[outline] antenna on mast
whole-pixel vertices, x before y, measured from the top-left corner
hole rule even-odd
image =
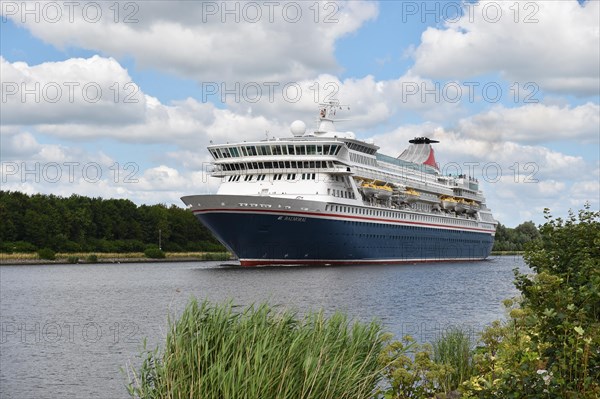
[[[341,105],[338,99],[333,99],[319,104],[319,116],[317,120],[318,128],[314,131],[314,135],[322,137],[342,137],[355,139],[355,136],[353,132],[341,132],[336,129],[334,122],[345,121],[349,119],[337,119],[336,116],[337,111],[344,108],[350,109],[349,105]]]

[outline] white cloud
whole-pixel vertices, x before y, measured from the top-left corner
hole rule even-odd
[[[2,145],[2,158],[4,159],[11,158],[15,156],[28,156],[37,153],[40,149],[40,145],[32,134],[28,132],[20,132],[13,134],[3,133],[0,138],[0,142]]]
[[[536,2],[482,1],[475,4],[464,3],[465,15],[456,22],[446,22],[442,28],[429,28],[422,34],[421,43],[413,53],[415,59],[414,72],[426,77],[465,79],[500,71],[505,78],[512,82],[534,82],[547,91],[580,95],[597,95],[600,89],[600,78],[597,73],[600,68],[600,29],[598,23],[600,12],[600,1],[586,1],[582,6],[575,0],[538,1]],[[517,7],[520,13],[515,24]],[[498,21],[496,15],[501,15]]]
[[[314,2],[205,2],[169,1],[101,3],[100,18],[96,21],[96,6],[88,6],[87,14],[83,12],[86,2],[79,3],[74,9],[72,21],[69,20],[68,7],[59,5],[62,18],[54,21],[56,13],[35,23],[34,18],[23,15],[20,8],[40,6],[40,2],[15,2],[20,9],[7,11],[3,9],[5,15],[19,25],[25,17],[24,25],[35,36],[57,47],[74,46],[98,51],[120,57],[133,57],[141,68],[155,68],[200,81],[221,80],[238,81],[293,81],[326,70],[331,71],[339,69],[334,56],[335,42],[340,38],[359,29],[366,21],[374,19],[378,12],[377,3],[363,1],[320,2],[316,8]]]
[[[341,98],[351,106],[351,111],[343,110],[339,116],[351,118],[351,122],[337,125],[340,130],[356,129],[357,132],[376,127],[394,117],[417,113],[434,120],[445,120],[463,114],[460,104],[438,102],[431,96],[424,98],[418,93],[408,94],[408,90],[419,90],[422,85],[432,86],[432,82],[412,75],[406,75],[390,80],[377,80],[371,75],[360,78],[349,78],[342,81],[333,75],[321,74],[315,79],[304,79],[285,92],[282,85],[276,86],[272,100],[267,88],[259,95],[260,102],[250,102],[255,94],[242,92],[242,101],[236,102],[234,96],[224,96],[228,107],[224,109],[189,98],[163,105],[157,98],[147,95],[133,82],[125,69],[114,59],[94,56],[88,59],[75,58],[60,62],[50,62],[32,66],[18,62],[12,63],[0,58],[3,75],[3,87],[17,90],[4,93],[8,101],[4,105],[2,118],[3,124],[34,125],[39,132],[63,139],[78,140],[93,140],[99,138],[111,138],[125,142],[167,143],[187,147],[193,145],[204,146],[209,140],[220,141],[263,139],[267,131],[269,135],[284,136],[289,132],[289,124],[296,119],[304,119],[311,130],[314,126],[318,103],[329,98]],[[44,88],[51,84],[68,89],[69,81],[78,83],[73,100],[66,91],[56,103],[44,97]],[[80,89],[91,82],[101,87],[102,94],[98,102],[88,102]],[[30,94],[24,96],[22,87],[39,87],[40,102]],[[125,94],[135,93],[134,103],[125,102]]]
[[[497,107],[469,118],[461,119],[458,129],[468,137],[483,139],[487,141],[502,141],[506,140],[527,143],[539,142],[543,143],[566,139],[575,140],[585,143],[597,143],[599,138],[600,120],[600,108],[598,104],[586,103],[586,104],[574,107],[568,106],[549,106],[541,104],[531,104],[513,108]]]
[[[59,62],[47,62],[37,65],[31,66],[23,62],[10,63],[0,56],[0,72],[2,76],[2,108],[1,120],[2,124],[32,125],[44,123],[60,124],[65,123],[81,123],[101,125],[125,124],[143,120],[146,106],[144,96],[123,67],[115,59],[96,56],[86,59],[74,58]]]
[[[393,118],[407,116],[413,117],[417,115],[426,119],[440,121],[457,118],[465,112],[460,103],[447,101],[440,95],[438,99],[432,95],[424,96],[422,90],[436,88],[432,81],[408,73],[395,79],[377,80],[372,74],[359,78],[348,78],[341,80],[335,76],[327,74],[320,74],[314,79],[304,79],[297,82],[297,91],[301,94],[296,101],[286,101],[296,92],[291,90],[289,94],[284,94],[281,87],[275,91],[274,101],[268,101],[267,93],[263,93],[262,101],[250,105],[252,114],[259,114],[287,124],[296,119],[303,119],[310,129],[316,126],[316,112],[319,103],[340,98],[342,105],[350,106],[350,110],[343,106],[336,117],[343,119],[349,118],[349,121],[340,122],[336,127],[340,130],[354,129],[359,135],[361,131],[377,127]],[[230,109],[242,114],[249,104],[245,102],[226,102]]]

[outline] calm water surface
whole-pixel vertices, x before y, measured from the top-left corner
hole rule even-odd
[[[149,347],[161,343],[165,335],[167,315],[180,313],[191,296],[216,300],[232,299],[237,305],[264,301],[301,310],[323,308],[329,313],[340,309],[361,320],[380,319],[388,330],[398,336],[409,333],[421,341],[432,341],[447,327],[460,325],[478,332],[484,325],[505,315],[500,301],[516,294],[513,282],[513,267],[526,268],[521,257],[497,257],[481,262],[383,266],[301,267],[245,269],[208,262],[89,265],[0,266],[0,399],[52,398],[128,398],[125,387],[127,377],[120,370],[130,363],[137,367],[143,338],[147,337]]]

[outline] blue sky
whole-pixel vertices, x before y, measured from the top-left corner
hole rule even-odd
[[[1,42],[2,70],[2,189],[69,195],[73,193],[128,198],[140,203],[176,203],[181,195],[214,191],[218,182],[205,183],[200,169],[209,160],[205,145],[213,142],[263,138],[265,133],[286,137],[292,120],[302,119],[310,123],[314,118],[316,86],[321,100],[335,86],[338,99],[352,107],[341,129],[354,131],[360,138],[373,138],[386,154],[398,155],[412,136],[425,135],[441,140],[437,146],[438,162],[477,162],[479,175],[487,162],[501,166],[504,179],[483,184],[488,203],[502,223],[513,226],[525,220],[542,221],[542,208],[549,207],[559,215],[588,201],[598,209],[600,43],[598,2],[569,0],[550,2],[423,2],[401,1],[367,2],[279,2],[270,21],[266,2],[229,2],[234,12],[222,15],[221,2],[120,2],[118,15],[104,2],[97,20],[83,14],[83,10],[99,11],[82,1],[70,21],[65,4],[2,2]],[[220,89],[278,85],[271,102],[264,90],[258,102],[251,91],[221,100]],[[287,101],[280,88],[287,84],[303,88],[298,102]],[[115,165],[136,164],[135,183],[121,181],[133,169],[121,170],[115,180]],[[79,88],[91,85],[102,88],[102,94],[92,103]],[[81,168],[91,164],[104,172],[99,182],[89,178]],[[66,179],[65,161],[78,163],[74,179]],[[48,176],[55,163],[64,177],[55,182]],[[283,10],[301,10],[301,17],[293,22]],[[526,174],[534,169],[536,182],[524,183]],[[67,84],[76,85],[71,99],[67,98]],[[206,89],[220,88],[218,94],[206,97]],[[522,167],[515,182],[515,161]],[[250,22],[257,7],[263,14]],[[24,167],[35,171],[23,176]]]

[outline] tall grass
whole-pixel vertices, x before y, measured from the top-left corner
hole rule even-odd
[[[455,327],[444,332],[440,338],[433,343],[433,358],[436,363],[452,367],[444,376],[444,380],[439,382],[443,385],[446,392],[456,390],[462,383],[470,378],[474,374],[473,349],[473,342],[468,331]]]
[[[192,300],[176,322],[170,321],[164,351],[145,352],[140,370],[132,372],[128,389],[130,396],[151,399],[199,398],[208,399],[286,399],[356,399],[372,397],[376,385],[381,377],[377,360],[383,345],[383,336],[379,323],[350,323],[345,315],[337,313],[327,318],[323,313],[311,313],[301,319],[289,311],[277,312],[267,304],[254,306],[238,311],[230,304],[219,305]]]

